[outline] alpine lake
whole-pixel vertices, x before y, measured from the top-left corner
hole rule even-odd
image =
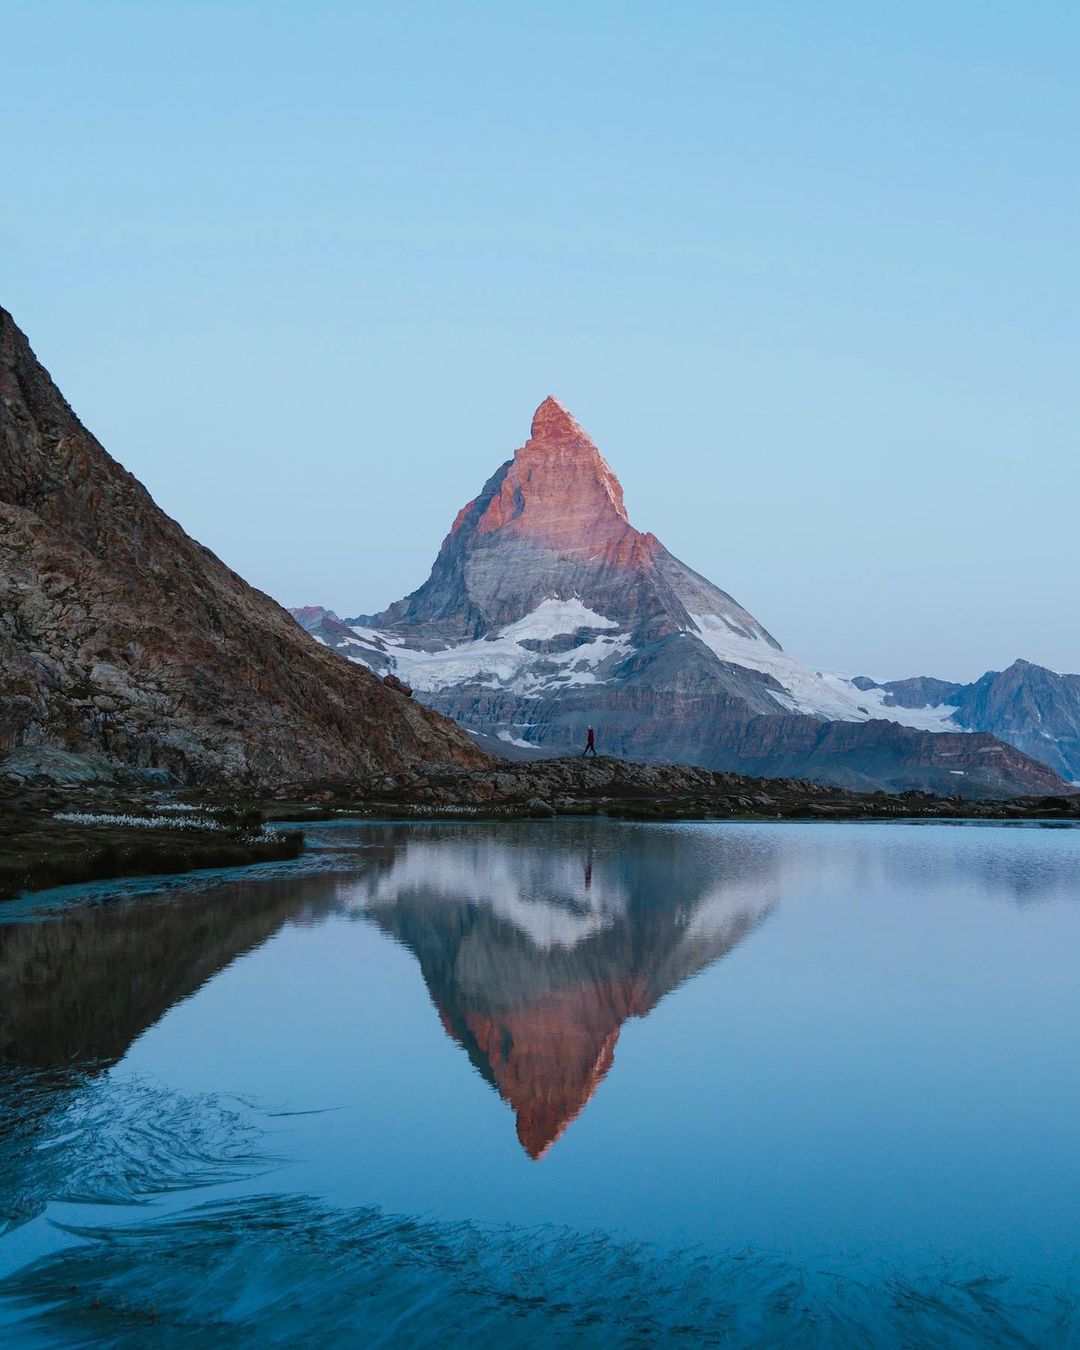
[[[1032,825],[636,823],[563,819],[498,823],[340,822],[305,827],[309,849],[297,862],[44,891],[0,906],[0,1343],[6,1346],[1077,1346],[1080,1335],[1080,830]]]

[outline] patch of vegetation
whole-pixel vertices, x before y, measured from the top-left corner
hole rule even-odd
[[[0,824],[0,899],[8,899],[22,892],[126,876],[152,875],[293,859],[302,852],[305,843],[301,831],[265,829],[257,813],[235,813],[235,819],[220,818],[204,829],[192,828],[189,821],[136,819],[125,822],[122,816],[90,816],[65,820],[35,814],[8,816]]]

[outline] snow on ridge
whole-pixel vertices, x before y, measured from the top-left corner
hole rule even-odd
[[[436,692],[466,683],[506,690],[528,698],[565,689],[605,683],[607,668],[633,650],[629,634],[620,630],[619,623],[590,609],[577,596],[567,599],[548,597],[528,614],[490,635],[431,651],[410,647],[401,635],[355,625],[351,629],[361,643],[384,653],[391,671],[418,691]],[[718,613],[688,614],[695,629],[685,630],[702,641],[720,661],[771,676],[780,687],[769,691],[779,710],[837,721],[887,720],[919,730],[938,732],[963,730],[952,720],[957,708],[948,704],[914,709],[886,705],[887,690],[858,690],[847,675],[813,670],[759,636],[737,631],[731,621]],[[589,636],[569,650],[545,653],[531,650],[525,643],[544,642],[588,629]],[[526,747],[531,743],[508,734],[502,739]],[[346,653],[351,661],[368,665],[364,656]]]
[[[720,615],[691,613],[690,617],[700,631],[696,636],[721,660],[761,672],[773,677],[787,691],[788,699],[774,692],[777,702],[789,704],[789,711],[814,715],[833,720],[867,721],[869,714],[859,710],[856,691],[838,681],[834,683],[806,667],[786,653],[771,646],[761,638],[748,638],[735,633]]]
[[[884,702],[887,690],[858,690],[846,676],[812,670],[783,651],[775,649],[762,639],[739,636],[721,616],[709,614],[691,614],[701,640],[719,659],[770,675],[782,685],[787,695],[773,691],[773,698],[793,712],[814,715],[830,720],[859,722],[884,719],[917,729],[937,732],[962,730],[950,720],[957,709],[950,705],[916,709],[888,706]]]
[[[500,637],[506,637],[516,641],[523,639],[549,639],[572,633],[581,628],[602,629],[619,628],[618,623],[589,609],[578,597],[567,599],[547,598],[531,613],[500,631]]]
[[[546,599],[529,614],[491,635],[430,652],[405,646],[401,637],[353,627],[354,631],[375,645],[393,644],[393,651],[387,653],[391,671],[417,690],[435,691],[467,682],[511,690],[526,695],[569,685],[601,682],[595,668],[614,657],[626,655],[631,649],[628,635],[608,632],[620,628],[617,622],[590,610],[577,597],[568,600]],[[594,630],[594,635],[567,651],[540,654],[522,645],[525,641],[542,641],[572,634],[580,629]],[[535,669],[542,662],[545,668],[541,673]]]
[[[936,732],[959,732],[965,730],[952,720],[955,713],[959,710],[957,706],[948,704],[932,705],[919,708],[906,708],[885,703],[888,691],[881,689],[858,690],[851,682],[851,677],[829,673],[825,673],[820,677],[835,688],[843,688],[854,702],[861,717],[842,720],[889,720],[915,729]]]

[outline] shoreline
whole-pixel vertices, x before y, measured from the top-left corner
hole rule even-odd
[[[205,825],[190,825],[174,817],[146,817],[102,811],[85,813],[85,819],[57,819],[56,813],[6,811],[0,817],[0,902],[58,887],[130,877],[162,875],[298,858],[304,848],[304,835],[298,830],[266,830],[262,824],[237,824],[217,817]]]
[[[58,886],[144,875],[160,875],[297,858],[305,848],[302,825],[322,821],[503,821],[598,817],[640,822],[717,821],[767,822],[1026,823],[1049,827],[1080,825],[1080,795],[974,800],[919,791],[865,793],[794,779],[760,779],[678,765],[649,765],[604,758],[505,763],[482,771],[443,766],[410,767],[398,776],[291,783],[274,787],[134,789],[105,784],[63,789],[52,785],[0,784],[0,901]],[[273,829],[279,823],[301,828]]]

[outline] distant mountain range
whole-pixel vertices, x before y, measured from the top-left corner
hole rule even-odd
[[[990,733],[1050,766],[1072,783],[1080,779],[1080,675],[1058,673],[1019,659],[1003,672],[988,672],[971,684],[959,684],[923,677],[877,684],[866,677],[857,677],[851,684],[881,697],[884,709],[927,710],[932,714],[945,713],[946,724]]]
[[[995,795],[1062,790],[1058,774],[1080,778],[1080,680],[1021,664],[967,687],[929,679],[884,684],[811,670],[786,653],[762,624],[727,594],[673,556],[653,534],[639,532],[628,520],[619,481],[595,445],[565,408],[550,397],[535,412],[529,439],[457,515],[424,585],[380,613],[343,619],[319,605],[290,611],[318,642],[415,689],[418,697],[507,754],[563,753],[583,747],[586,725],[595,725],[602,750],[618,755],[701,764],[709,768],[827,780],[852,788]]]
[[[311,643],[278,604],[245,582],[169,517],[79,422],[10,315],[0,308],[0,774],[77,780],[111,775],[118,767],[143,778],[270,783],[289,778],[361,773],[422,762],[481,763],[487,758],[458,726]]]

